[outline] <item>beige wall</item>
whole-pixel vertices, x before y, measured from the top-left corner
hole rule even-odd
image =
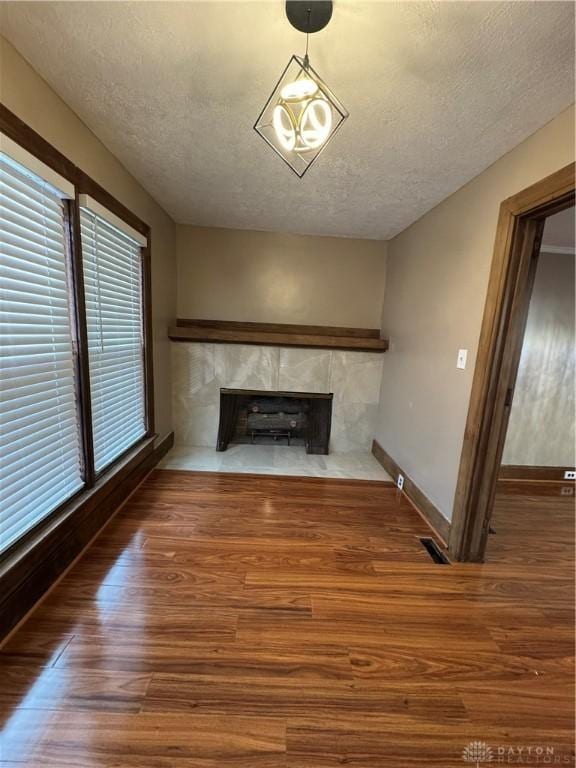
[[[575,256],[571,254],[543,253],[539,258],[523,344],[521,358],[507,433],[502,464],[541,466],[575,466]]]
[[[572,107],[529,138],[419,220],[389,243],[387,275],[382,327],[391,340],[391,348],[385,355],[379,415],[375,430],[377,439],[449,520],[452,515],[453,501],[493,247],[499,206],[502,201],[574,160],[574,111]],[[456,369],[458,348],[469,349],[467,370]]]
[[[98,182],[137,215],[152,227],[152,274],[156,431],[162,436],[172,428],[171,404],[170,355],[167,327],[175,315],[176,289],[175,225],[169,217],[75,114],[7,41],[0,37],[0,99],[7,107]]]
[[[226,229],[204,228],[179,225],[177,229],[178,277],[178,316],[185,318],[379,328],[384,290],[386,259],[386,242],[379,241],[310,236]]]

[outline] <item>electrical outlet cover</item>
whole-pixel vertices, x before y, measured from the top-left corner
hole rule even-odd
[[[397,480],[397,487],[401,490],[403,489],[404,481],[404,476],[401,474],[399,474]]]
[[[468,349],[461,349],[458,351],[457,364],[457,368],[462,369],[466,369],[467,359],[467,355]]]
[[[575,480],[576,478],[576,471],[565,471],[564,474],[564,479],[567,480]]]

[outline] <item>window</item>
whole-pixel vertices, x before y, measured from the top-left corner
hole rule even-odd
[[[141,246],[147,241],[122,222],[117,221],[90,198],[81,197],[81,235],[84,275],[95,469],[98,473],[103,470],[146,433],[142,293],[142,263]]]
[[[72,498],[81,510],[97,478],[111,471],[112,465],[149,435],[152,428],[151,393],[147,391],[151,361],[144,310],[149,311],[147,296],[149,273],[147,242],[148,227],[38,136],[29,145],[30,133],[19,121],[8,129],[40,155],[36,156],[1,132],[0,137],[0,559],[9,561],[21,539],[53,514],[69,509]],[[106,488],[106,481],[95,489],[96,495]],[[142,441],[143,452],[150,447]],[[88,189],[95,199],[84,194]]]
[[[67,228],[64,193],[28,169],[42,165],[35,161],[25,167],[3,152],[0,156],[0,536],[0,552],[4,550],[83,487],[81,440],[77,402],[75,349],[70,298],[70,277],[67,261]],[[47,169],[48,178],[55,175]]]

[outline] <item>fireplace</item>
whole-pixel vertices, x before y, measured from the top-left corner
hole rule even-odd
[[[216,451],[225,451],[231,443],[238,444],[282,444],[305,447],[306,452],[310,454],[328,454],[331,425],[332,402],[333,394],[230,389],[222,388],[220,392],[220,416]]]

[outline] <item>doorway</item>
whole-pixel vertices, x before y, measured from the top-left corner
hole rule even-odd
[[[575,468],[575,435],[574,420],[575,398],[574,361],[575,337],[575,230],[574,208],[571,207],[546,219],[538,258],[517,376],[509,416],[499,476],[500,481],[558,481],[569,480]]]
[[[485,561],[519,565],[545,565],[548,574],[554,568],[561,576],[574,564],[574,482],[576,442],[575,427],[575,231],[574,208],[569,208],[546,219],[530,301],[519,366],[509,416],[486,549]]]
[[[449,545],[451,557],[461,561],[482,562],[485,556],[499,473],[514,393],[546,219],[574,207],[575,191],[575,168],[572,164],[503,202],[500,209],[494,252],[462,452]]]

